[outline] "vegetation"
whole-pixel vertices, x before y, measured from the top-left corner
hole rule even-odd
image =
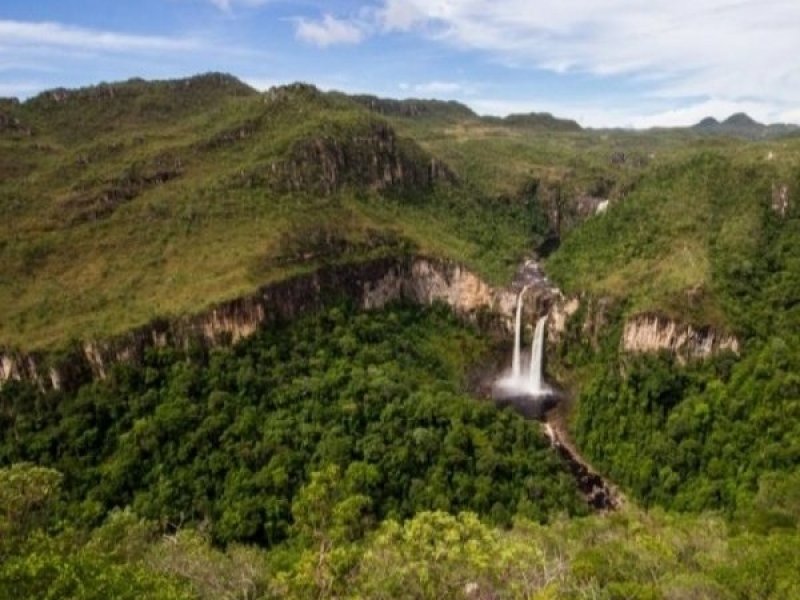
[[[494,282],[506,281],[522,255],[547,248],[546,271],[559,286],[583,299],[549,364],[577,398],[569,422],[577,447],[628,496],[625,507],[615,514],[589,516],[568,469],[533,423],[470,397],[464,386],[469,370],[490,351],[487,339],[440,307],[423,309],[400,305],[368,314],[343,305],[265,330],[231,348],[152,349],[142,364],[117,365],[108,378],[65,393],[14,381],[0,388],[0,597],[37,598],[668,598],[790,598],[800,596],[800,213],[800,137],[751,142],[694,131],[587,131],[545,114],[483,119],[458,103],[349,97],[296,83],[261,95],[230,76],[212,74],[174,82],[134,81],[46,93],[24,103],[0,102],[0,291],[0,346],[58,350],[74,339],[106,337],[153,319],[191,313],[282,278],[330,264],[420,252],[460,260]],[[624,320],[644,311],[736,334],[741,351],[683,363],[670,354],[629,356],[620,349]],[[760,136],[741,115],[724,125]]]
[[[626,200],[644,176],[654,190],[699,151],[710,150],[760,166],[769,152],[776,156],[773,171],[798,159],[798,139],[746,146],[723,137],[706,138],[684,132],[567,131],[543,117],[503,120],[478,118],[457,103],[393,102],[321,92],[310,86],[297,84],[260,94],[229,76],[211,74],[172,82],[128,81],[78,90],[55,90],[20,104],[3,103],[0,116],[0,209],[6,217],[0,224],[0,303],[4,308],[0,344],[27,350],[63,348],[70,340],[118,334],[156,318],[199,312],[214,303],[249,293],[261,285],[322,266],[330,253],[339,261],[355,261],[405,251],[452,258],[468,265],[492,282],[506,282],[521,258],[549,239],[557,239],[594,212],[595,204],[582,205],[582,198]],[[284,244],[287,239],[321,238],[330,234],[349,249],[345,252],[300,251]],[[370,166],[376,161],[382,167],[401,164],[405,175],[388,184]],[[425,182],[431,160],[441,169],[441,177]]]
[[[268,282],[317,268],[331,260],[353,261],[410,251],[460,259],[496,281],[506,279],[529,246],[535,215],[529,204],[499,203],[449,177],[445,163],[439,178],[428,174],[432,157],[409,137],[395,134],[385,121],[348,98],[299,84],[259,94],[228,76],[207,75],[175,82],[126,82],[73,91],[59,90],[0,110],[21,125],[0,132],[0,209],[6,217],[0,223],[0,301],[4,309],[0,345],[32,349],[60,349],[71,339],[112,336],[153,319],[201,311],[212,303],[243,295]],[[286,246],[286,240],[336,238],[339,256],[329,248]]]
[[[288,538],[294,525],[292,503],[312,472],[319,471],[338,484],[344,510],[351,511],[357,531],[387,517],[403,519],[423,510],[473,511],[494,523],[507,525],[516,514],[540,521],[559,511],[577,515],[587,511],[564,464],[551,451],[536,424],[466,397],[461,390],[464,370],[485,351],[485,342],[457,325],[444,309],[429,312],[400,307],[378,314],[358,314],[341,308],[260,334],[231,350],[215,350],[190,362],[171,351],[154,352],[141,368],[120,367],[110,380],[86,386],[74,394],[42,394],[26,386],[6,386],[1,390],[0,465],[26,461],[57,469],[64,474],[65,517],[94,524],[115,507],[131,506],[136,513],[164,524],[208,521],[213,539],[219,542],[249,541],[271,546]]]
[[[346,507],[328,502],[337,483],[326,473],[316,473],[297,496],[297,546],[266,550],[234,544],[222,549],[211,546],[203,530],[187,526],[166,534],[157,524],[140,518],[129,511],[113,511],[101,526],[88,533],[66,528],[51,517],[59,492],[49,482],[43,494],[41,481],[58,482],[58,472],[22,464],[0,471],[3,490],[14,490],[0,497],[0,520],[21,503],[38,506],[38,511],[16,519],[0,540],[0,593],[7,597],[95,599],[108,598],[198,599],[335,598],[464,598],[487,597],[518,598],[704,598],[725,600],[735,598],[781,599],[795,597],[800,592],[796,575],[800,565],[797,497],[790,508],[793,521],[755,533],[744,532],[712,516],[675,516],[656,511],[648,514],[632,510],[610,516],[558,520],[545,526],[519,519],[510,530],[493,529],[469,513],[422,512],[403,524],[390,519],[364,538],[351,539]]]
[[[772,161],[754,165],[741,158],[706,152],[673,167],[657,169],[644,179],[629,198],[570,234],[548,263],[550,272],[568,288],[616,298],[616,308],[606,315],[602,343],[593,345],[581,331],[587,312],[575,315],[568,339],[561,349],[561,367],[580,382],[573,427],[577,442],[598,468],[625,487],[640,503],[684,510],[722,509],[731,514],[747,506],[759,489],[759,480],[772,474],[796,483],[800,467],[800,341],[796,334],[800,325],[800,249],[800,212],[795,204],[784,206],[780,198],[796,195],[800,178],[796,166]],[[620,325],[627,316],[643,311],[658,311],[680,321],[712,325],[738,334],[743,355],[721,355],[703,362],[679,364],[672,355],[640,357],[621,355]]]
[[[773,208],[773,199],[783,189],[792,196],[800,189],[797,169],[783,162],[755,164],[743,157],[738,159],[718,153],[702,153],[681,162],[657,169],[641,180],[635,192],[602,217],[593,219],[566,237],[560,251],[548,260],[548,271],[569,291],[581,290],[628,300],[630,312],[654,310],[699,323],[717,325],[748,335],[765,334],[798,319],[793,304],[797,288],[795,263],[798,259],[792,241],[799,235],[796,206],[783,216]]]

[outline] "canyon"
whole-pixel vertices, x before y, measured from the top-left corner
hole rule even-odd
[[[440,302],[448,304],[460,318],[475,324],[487,333],[505,335],[513,331],[515,307],[520,289],[528,287],[528,297],[524,307],[526,323],[548,313],[548,338],[555,340],[564,333],[567,321],[578,311],[582,298],[564,296],[545,276],[538,262],[529,260],[522,264],[510,286],[492,286],[472,270],[456,262],[422,256],[409,256],[330,266],[261,287],[253,294],[218,304],[199,314],[174,318],[160,318],[120,336],[97,340],[82,340],[59,352],[27,352],[21,349],[0,348],[0,385],[13,380],[34,382],[40,389],[74,389],[90,379],[105,379],[115,363],[139,363],[149,348],[169,347],[188,350],[195,344],[208,348],[235,343],[271,323],[290,320],[337,301],[348,301],[365,310],[379,309],[394,301],[402,300],[424,305]],[[622,350],[634,353],[669,351],[681,360],[707,357],[719,351],[739,352],[739,341],[734,337],[709,327],[697,327],[656,315],[644,314],[628,317],[622,338]],[[602,328],[602,311],[590,312],[583,325],[584,332]]]

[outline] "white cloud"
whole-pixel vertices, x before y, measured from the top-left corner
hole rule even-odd
[[[430,38],[463,49],[485,51],[510,65],[535,67],[562,73],[582,73],[598,77],[598,86],[607,84],[616,76],[634,79],[642,97],[682,102],[686,98],[703,98],[688,108],[663,114],[673,119],[694,118],[696,111],[703,109],[750,106],[768,121],[793,113],[800,102],[800,69],[795,59],[800,53],[800,3],[795,0],[762,0],[758,2],[717,0],[563,0],[557,3],[541,0],[383,0],[383,7],[376,14],[383,31],[418,30]],[[647,114],[634,118],[647,122]]]
[[[416,93],[423,94],[441,95],[444,94],[454,94],[464,90],[462,84],[456,82],[442,81],[432,81],[414,85],[413,88]]]
[[[269,2],[271,0],[209,0],[211,3],[222,11],[229,12],[233,9],[234,5],[240,5],[246,7],[256,7],[261,6]]]
[[[6,20],[0,20],[0,38],[5,47],[41,49],[43,47],[52,47],[76,50],[89,50],[123,52],[137,51],[142,52],[185,51],[197,49],[200,45],[196,40],[145,35],[136,35],[74,27],[53,22],[26,22]]]
[[[336,44],[356,44],[362,41],[366,34],[362,27],[350,21],[338,19],[327,13],[320,22],[302,18],[297,19],[296,30],[297,39],[323,47]]]

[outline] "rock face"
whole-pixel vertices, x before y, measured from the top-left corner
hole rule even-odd
[[[782,217],[786,217],[789,210],[790,203],[789,198],[789,187],[785,184],[777,184],[773,183],[772,190],[772,196],[771,207],[773,211]]]
[[[313,190],[318,193],[331,194],[347,183],[379,190],[401,187],[406,188],[428,188],[438,180],[454,180],[453,175],[445,165],[428,156],[413,143],[399,139],[392,128],[384,123],[374,122],[367,130],[342,139],[335,137],[317,137],[300,141],[294,145],[288,158],[272,167],[278,187],[285,191]]]
[[[387,258],[358,264],[334,266],[262,287],[255,294],[220,304],[201,314],[171,320],[161,319],[123,335],[105,340],[87,340],[58,355],[32,354],[0,349],[0,385],[11,380],[23,380],[33,382],[43,389],[73,388],[93,378],[106,378],[116,363],[136,363],[142,360],[147,349],[167,346],[186,349],[198,344],[203,347],[212,347],[234,343],[253,334],[260,328],[276,322],[291,320],[340,300],[350,300],[365,309],[378,309],[390,302],[401,299],[425,305],[439,301],[447,303],[461,317],[490,330],[511,332],[511,315],[517,295],[511,290],[492,288],[471,271],[456,263],[423,257]]]
[[[621,493],[594,470],[586,462],[569,442],[568,437],[557,423],[548,420],[543,427],[543,431],[550,441],[552,446],[566,462],[572,475],[575,479],[579,489],[592,509],[603,512],[614,511],[624,506],[624,498]]]
[[[21,123],[19,119],[12,115],[4,112],[2,110],[3,103],[0,103],[0,133],[7,132],[13,133],[25,136],[29,136],[32,135],[32,129]]]
[[[720,332],[710,327],[697,328],[689,324],[679,323],[657,314],[641,314],[628,319],[625,325],[622,336],[622,349],[627,352],[637,353],[656,352],[667,349],[680,359],[705,358],[722,351],[739,352],[739,341],[734,337]]]
[[[56,217],[58,221],[73,224],[98,220],[109,217],[123,204],[132,200],[147,190],[180,177],[183,173],[182,161],[179,156],[163,155],[155,158],[145,165],[130,167],[117,177],[105,181],[100,189],[78,190],[60,203]]]
[[[674,355],[679,362],[695,359],[704,359],[721,352],[729,351],[738,354],[740,350],[740,344],[737,338],[709,326],[697,326],[677,321],[656,313],[642,313],[627,318],[624,324],[621,342],[621,351],[629,353],[652,353],[667,351]],[[568,320],[585,304],[585,310],[580,329],[582,336],[596,346],[599,339],[606,335],[610,312],[614,304],[605,298],[596,299],[577,297],[565,297],[559,294],[552,302],[549,312],[548,331],[548,339],[557,340],[565,334]]]

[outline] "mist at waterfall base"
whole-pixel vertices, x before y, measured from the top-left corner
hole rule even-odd
[[[493,399],[502,404],[510,404],[528,416],[539,417],[556,402],[554,390],[543,381],[544,336],[547,317],[542,317],[537,321],[529,356],[525,356],[522,351],[522,310],[524,296],[527,288],[523,288],[517,299],[514,339],[511,370],[495,381],[492,392]],[[528,363],[528,369],[523,369],[523,363]]]

